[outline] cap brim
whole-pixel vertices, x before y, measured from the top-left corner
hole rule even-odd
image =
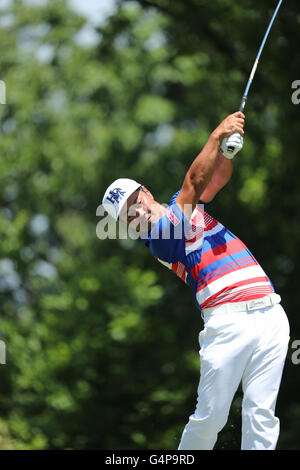
[[[143,185],[140,185],[138,186],[134,189],[128,195],[126,199],[122,204],[123,205],[119,206],[119,210],[117,215],[117,219],[116,219],[119,223],[120,221],[120,219],[119,218],[122,211],[122,210],[127,202],[129,198],[135,191],[139,190],[142,186]]]

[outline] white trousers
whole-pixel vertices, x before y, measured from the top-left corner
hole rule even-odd
[[[258,310],[230,313],[225,313],[212,316],[205,320],[204,329],[199,333],[200,353],[200,378],[197,404],[194,414],[190,416],[189,420],[183,432],[178,450],[212,450],[217,440],[217,435],[226,424],[231,404],[238,387],[241,382],[243,390],[242,415],[242,450],[275,450],[279,434],[279,420],[275,415],[275,407],[280,384],[289,341],[289,323],[282,305],[278,304]]]

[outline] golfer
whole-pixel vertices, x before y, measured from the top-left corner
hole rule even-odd
[[[229,180],[233,169],[233,157],[242,149],[245,117],[240,111],[226,117],[210,135],[203,149],[193,162],[186,174],[181,189],[171,199],[168,208],[157,202],[146,187],[133,180],[121,178],[112,183],[105,192],[102,203],[107,212],[115,219],[139,231],[142,241],[154,257],[173,270],[193,291],[196,303],[204,322],[204,329],[199,333],[200,353],[200,379],[196,406],[183,431],[178,450],[210,450],[214,448],[218,434],[226,423],[233,398],[241,382],[243,390],[241,450],[275,450],[279,434],[279,420],[275,415],[275,408],[289,341],[289,322],[280,303],[280,297],[275,291],[271,281],[253,255],[242,241],[206,212],[206,206]],[[227,150],[234,148],[233,153]]]

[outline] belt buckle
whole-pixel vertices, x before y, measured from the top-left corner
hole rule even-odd
[[[269,298],[265,299],[263,298],[261,299],[256,299],[249,301],[247,305],[249,311],[250,310],[254,310],[256,309],[263,308],[272,304],[271,299]],[[266,302],[267,299],[270,302]]]

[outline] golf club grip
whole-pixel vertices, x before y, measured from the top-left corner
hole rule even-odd
[[[245,106],[247,101],[247,96],[244,95],[241,102],[240,106],[239,111],[243,113],[244,111]],[[231,146],[229,148],[228,146],[228,151],[232,153],[233,153],[235,148]]]
[[[239,111],[243,113],[244,111],[245,106],[247,101],[247,96],[244,95],[241,102],[240,106]]]

